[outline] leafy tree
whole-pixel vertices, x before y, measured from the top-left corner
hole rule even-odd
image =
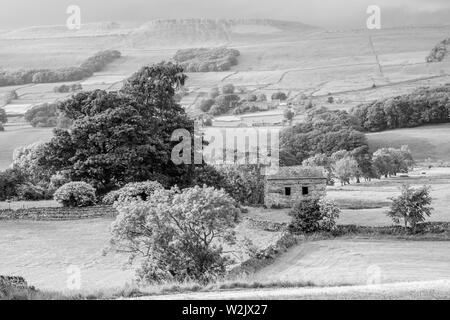
[[[289,214],[292,218],[289,228],[290,232],[295,233],[310,233],[322,231],[333,231],[336,227],[336,221],[339,217],[340,211],[334,202],[323,199],[314,198],[308,199],[298,202],[292,209]]]
[[[407,127],[413,127],[425,124],[445,123],[449,122],[450,102],[450,84],[432,88],[420,88],[413,93],[386,99],[382,99],[366,104],[360,105],[351,110],[351,114],[358,119],[361,128],[367,131],[379,131]]]
[[[0,171],[0,201],[4,201],[12,198],[17,196],[17,187],[22,184],[26,182],[26,178],[20,170],[14,169],[8,169],[4,171]]]
[[[354,159],[350,157],[346,157],[337,161],[336,161],[333,167],[334,173],[337,178],[341,181],[341,185],[350,184],[350,180],[358,175],[359,167],[358,169],[358,164],[355,159]]]
[[[53,172],[66,171],[72,181],[83,181],[92,184],[101,195],[129,182],[156,180],[165,185],[178,184],[182,186],[187,183],[191,169],[185,165],[175,165],[171,160],[171,151],[178,141],[171,141],[172,133],[177,129],[185,129],[193,134],[193,122],[189,120],[183,108],[172,100],[176,89],[183,84],[186,78],[179,66],[167,62],[143,68],[129,79],[120,92],[107,92],[100,90],[79,93],[63,103],[59,107],[66,117],[74,121],[70,130],[57,129],[53,138],[46,146],[45,155],[40,159],[40,164]]]
[[[283,101],[287,100],[287,95],[283,92],[277,92],[273,94],[272,93],[271,99],[274,100],[278,100]]]
[[[396,198],[392,198],[392,203],[389,211],[387,215],[392,218],[394,223],[400,223],[400,220],[403,219],[405,228],[411,227],[412,231],[415,232],[417,224],[425,221],[425,219],[431,215],[432,207],[431,208],[432,199],[430,193],[430,187],[426,186],[415,189],[406,184],[401,187],[401,195]]]
[[[25,147],[20,147],[15,150],[13,154],[13,158],[12,167],[13,168],[21,172],[25,176],[27,181],[33,184],[39,184],[46,185],[50,182],[50,178],[52,175],[52,173],[44,167],[40,165],[40,159],[45,156],[46,148],[46,144],[43,142],[37,142]]]
[[[207,111],[208,113],[213,105],[214,105],[215,101],[214,99],[204,99],[206,100],[202,100],[200,104],[200,110],[206,113]]]
[[[266,95],[261,93],[262,94],[258,94],[257,97],[257,102],[266,102],[267,100],[267,99]]]
[[[178,281],[193,280],[208,282],[224,274],[230,259],[225,255],[222,245],[226,243],[232,244],[235,240],[234,229],[240,212],[238,205],[223,190],[219,191],[210,187],[196,187],[181,190],[173,189],[169,190],[159,189],[146,201],[139,201],[125,202],[117,207],[120,213],[113,225],[111,242],[113,250],[129,253],[132,261],[139,257],[142,262],[137,274],[140,281],[150,283],[174,280]]]
[[[214,99],[220,95],[220,91],[219,88],[215,87],[216,88],[212,88],[209,94],[209,97],[212,99]]]
[[[408,172],[409,167],[413,166],[414,162],[413,158],[409,149],[407,146],[403,146],[399,149],[391,148],[382,148],[376,151],[373,155],[373,164],[375,169],[379,175],[383,175],[386,177],[390,176],[394,176],[398,173],[403,172]]]
[[[222,94],[226,95],[230,94],[234,94],[235,90],[235,88],[233,84],[227,84],[222,87]]]
[[[210,109],[210,113],[215,116],[220,115],[226,113],[230,110],[237,106],[239,101],[239,96],[232,94],[228,94],[224,95],[221,95],[215,99],[215,105]]]
[[[286,109],[284,112],[284,116],[289,122],[293,122],[292,121],[295,115],[293,111],[290,109]]]

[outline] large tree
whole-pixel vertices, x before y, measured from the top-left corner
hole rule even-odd
[[[50,168],[54,171],[65,171],[72,180],[86,181],[96,187],[100,194],[133,181],[157,180],[165,185],[177,184],[182,185],[186,183],[190,169],[184,165],[175,165],[171,160],[171,153],[176,142],[171,141],[171,135],[175,129],[185,129],[193,133],[193,123],[188,118],[183,108],[174,101],[175,90],[184,84],[186,77],[179,66],[169,63],[162,63],[152,66],[144,67],[130,78],[120,92],[107,92],[100,90],[80,93],[58,106],[63,114],[74,122],[69,130],[56,129],[54,138],[47,144],[45,154],[40,160],[41,164]]]

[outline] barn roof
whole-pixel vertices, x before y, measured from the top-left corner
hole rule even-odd
[[[303,179],[307,178],[310,179],[326,179],[325,174],[324,176],[323,168],[319,167],[297,166],[293,166],[289,167],[279,167],[277,171],[269,174],[266,177],[267,180],[282,180]]]

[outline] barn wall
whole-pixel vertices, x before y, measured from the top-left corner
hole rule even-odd
[[[326,194],[326,179],[313,179],[303,178],[305,179],[293,180],[267,180],[265,188],[265,205],[270,208],[275,207],[287,208],[292,207],[295,203],[306,199],[322,197]],[[291,187],[291,195],[286,197],[285,193],[285,187]],[[308,195],[302,195],[302,187],[308,187],[309,191]]]

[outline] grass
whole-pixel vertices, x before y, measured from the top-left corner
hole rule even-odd
[[[18,126],[6,126],[4,132],[0,132],[0,170],[4,170],[11,164],[13,157],[13,153],[16,148],[28,145],[38,141],[45,141],[49,140],[52,135],[52,128],[34,128],[28,125],[20,125]]]

